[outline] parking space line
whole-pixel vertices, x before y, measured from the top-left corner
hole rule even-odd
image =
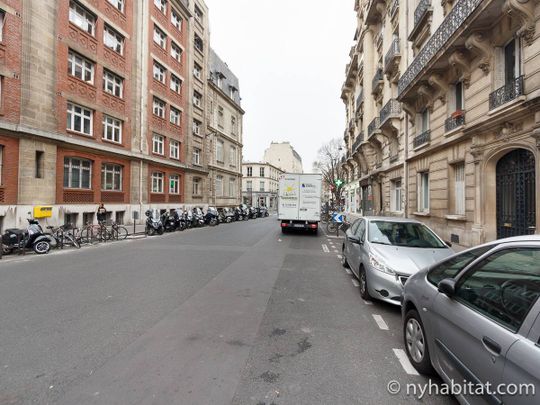
[[[352,284],[357,288],[359,287],[359,283],[354,279],[351,279]]]
[[[380,329],[383,330],[389,330],[389,328],[387,324],[384,320],[381,315],[373,314],[372,315],[372,316]]]
[[[352,274],[351,270],[345,268],[345,270],[344,268],[345,272],[349,275],[353,275]]]
[[[410,362],[404,350],[394,348],[393,351],[396,356],[398,359],[405,372],[410,375],[414,375],[418,376],[419,374]]]
[[[327,245],[325,244],[320,245],[322,246],[322,250],[326,253],[329,253],[329,249]]]
[[[364,304],[367,305],[373,305],[373,303],[365,300],[363,300]]]
[[[338,254],[337,257],[338,259],[342,259],[342,255]]]

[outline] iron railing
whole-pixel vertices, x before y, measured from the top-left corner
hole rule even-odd
[[[385,56],[385,71],[388,71],[391,66],[392,68],[392,63],[397,56],[400,56],[400,48],[399,39],[398,37],[394,37],[390,46],[390,47]]]
[[[380,121],[379,117],[375,117],[368,126],[368,138],[372,136],[375,131],[380,127]]]
[[[508,83],[504,86],[496,90],[489,95],[489,109],[491,110],[496,108],[511,101],[524,94],[524,87],[523,76],[521,76]]]
[[[399,7],[399,0],[394,0],[391,6],[390,11],[390,16],[393,17],[396,13]]]
[[[458,0],[452,9],[436,31],[430,38],[427,43],[418,54],[404,74],[400,78],[398,84],[398,98],[416,79],[425,67],[429,64],[431,60],[437,53],[450,39],[482,2],[484,0]]]
[[[430,130],[426,130],[414,138],[413,144],[415,148],[427,143],[430,141]]]
[[[358,111],[359,110],[361,105],[364,101],[363,94],[363,89],[361,89],[359,94],[356,99],[356,111]]]
[[[431,6],[431,1],[429,0],[420,0],[420,1],[414,12],[414,26],[418,25],[426,14],[428,10]]]
[[[445,132],[449,132],[465,124],[465,113],[462,113],[462,114],[454,116],[448,117],[445,121]]]
[[[384,81],[383,72],[381,68],[379,68],[377,69],[372,81],[372,93],[374,93],[378,92],[379,85],[381,85]]]
[[[380,125],[383,125],[386,121],[388,119],[392,117],[398,117],[401,113],[401,104],[395,99],[390,99],[381,110],[380,113]]]

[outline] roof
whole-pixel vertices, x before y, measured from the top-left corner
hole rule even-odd
[[[230,90],[231,88],[235,90],[232,101],[239,106],[241,106],[240,87],[239,80],[224,61],[219,57],[215,51],[211,47],[209,58],[209,63],[210,79],[214,85],[220,88],[226,95],[230,97]],[[218,86],[218,77],[221,77],[221,86]]]

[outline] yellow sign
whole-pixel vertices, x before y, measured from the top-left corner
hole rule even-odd
[[[33,217],[36,218],[48,218],[52,217],[53,206],[35,206],[33,210]]]

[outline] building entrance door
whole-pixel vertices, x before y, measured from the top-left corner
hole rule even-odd
[[[533,153],[523,149],[517,149],[503,156],[497,163],[496,172],[496,194],[497,238],[502,238],[535,233],[536,219],[535,160]]]

